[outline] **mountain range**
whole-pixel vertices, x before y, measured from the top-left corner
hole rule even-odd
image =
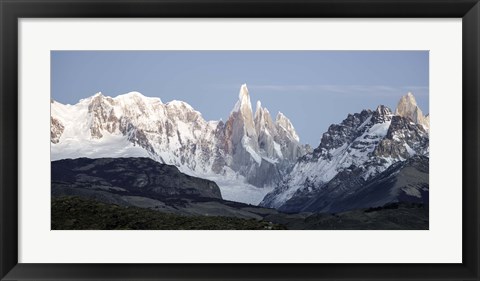
[[[309,208],[309,201],[323,199],[324,205],[316,204],[315,210],[319,212],[333,212],[348,209],[348,204],[340,209],[339,205],[350,196],[357,195],[357,191],[375,178],[388,177],[390,173],[398,172],[387,169],[396,163],[405,161],[415,156],[425,156],[418,161],[426,162],[427,170],[427,177],[421,181],[427,185],[418,184],[414,186],[407,184],[401,188],[413,197],[422,197],[421,189],[428,188],[429,125],[429,117],[423,115],[412,94],[408,94],[400,99],[395,114],[387,107],[380,105],[373,111],[364,109],[361,113],[350,114],[339,124],[332,124],[323,135],[319,146],[311,153],[307,154],[300,158],[291,170],[276,187],[273,191],[266,195],[260,205],[290,212],[295,212]],[[371,195],[364,195],[371,199],[363,207],[375,207],[380,206]],[[392,195],[391,202],[397,202],[399,194],[396,190],[397,197]],[[403,177],[399,182],[406,181]]]
[[[52,160],[83,157],[149,157],[159,162],[177,166],[184,173],[214,180],[221,186],[222,192],[227,198],[249,203],[259,203],[263,197],[297,159],[306,153],[306,148],[300,144],[298,135],[289,119],[279,111],[274,122],[267,108],[258,103],[254,115],[247,86],[242,84],[239,93],[239,99],[226,122],[220,121],[206,121],[201,114],[186,103],[181,101],[162,102],[159,98],[147,98],[136,91],[113,98],[104,96],[100,93],[80,101],[74,105],[67,105],[51,100],[51,152]]]
[[[286,213],[311,212],[339,212],[359,208],[377,207],[399,202],[428,204],[428,168],[430,120],[417,105],[413,94],[409,93],[401,98],[394,112],[382,104],[374,110],[367,109],[347,116],[340,124],[332,124],[322,136],[319,146],[312,151],[308,145],[302,145],[291,121],[279,111],[274,120],[269,111],[258,101],[253,112],[247,85],[241,85],[239,93],[239,98],[226,121],[206,121],[199,112],[183,101],[162,102],[159,98],[148,98],[135,91],[112,98],[98,94],[80,101],[74,105],[67,105],[51,100],[51,152],[52,160],[87,157],[93,158],[112,157],[148,157],[159,163],[174,165],[184,174],[213,181],[218,185],[223,199],[274,208]]]

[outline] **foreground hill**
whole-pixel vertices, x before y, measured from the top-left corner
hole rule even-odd
[[[336,213],[304,213],[292,214],[270,215],[263,219],[270,222],[284,226],[288,229],[297,230],[429,230],[429,209],[427,205],[412,203],[392,203],[376,208],[366,208]]]
[[[84,158],[60,160],[51,162],[51,179],[52,187],[51,191],[53,197],[70,196],[77,196],[94,200],[108,204],[115,204],[121,206],[128,206],[153,209],[168,213],[184,215],[204,215],[261,219],[255,210],[274,212],[274,210],[252,206],[247,204],[223,200],[219,188],[215,182],[187,175],[179,171],[177,167],[160,163],[148,158],[100,158],[96,159]]]
[[[195,177],[190,176],[180,172],[176,166],[161,164],[149,158],[100,158],[96,159],[82,158],[78,159],[67,159],[52,162],[52,185],[55,190],[76,190],[103,191],[115,194],[133,196],[137,195],[153,198],[176,197],[186,198],[193,197],[222,198],[220,190],[215,182]]]
[[[52,199],[52,230],[262,230],[285,229],[283,226],[255,219],[244,219],[228,217],[212,216],[185,216],[168,213],[165,213],[143,208],[118,206],[113,204],[106,204],[93,200],[86,199],[78,197],[60,197]]]
[[[155,210],[136,207],[102,203],[94,200],[77,197],[66,196],[52,198],[51,220],[51,230],[58,230],[283,230],[288,229],[299,230],[428,230],[428,208],[418,204],[392,204],[382,207],[364,209],[333,214],[321,214],[301,213],[297,214],[269,213],[264,213],[262,219],[247,219],[219,216],[190,216],[167,213]]]
[[[357,210],[333,214],[327,213],[317,213],[316,204],[311,204],[313,210],[301,210],[294,214],[289,214],[273,209],[224,200],[217,185],[211,181],[186,175],[180,172],[176,167],[159,163],[149,158],[102,158],[96,159],[81,158],[56,161],[52,161],[52,229],[222,229],[428,229],[428,206],[419,201],[408,203],[400,203],[381,205],[377,208],[362,208],[360,204]],[[361,193],[378,187],[367,185]]]

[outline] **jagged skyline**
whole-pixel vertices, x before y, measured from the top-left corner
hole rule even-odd
[[[298,136],[287,116],[278,114],[274,122],[266,109],[259,105],[254,115],[246,84],[242,85],[239,92],[238,100],[226,122],[205,121],[198,112],[186,103],[178,101],[163,104],[160,99],[146,97],[137,92],[133,92],[113,98],[97,94],[72,106],[51,101],[51,160],[84,157],[148,157],[160,162],[177,166],[184,173],[211,179],[218,182],[227,199],[239,200],[245,203],[259,203],[272,186],[278,183],[291,166],[304,170],[300,164],[307,163],[305,171],[315,172],[314,178],[297,178],[303,173],[294,173],[292,190],[280,186],[262,202],[277,208],[294,194],[297,187],[319,180],[321,184],[328,182],[342,169],[355,167],[365,180],[389,167],[396,161],[403,161],[417,154],[429,157],[429,116],[424,116],[413,95],[409,93],[401,98],[395,111],[380,105],[374,110],[364,110],[358,113],[351,113],[339,124],[332,124],[322,137],[322,143],[312,151],[298,142]],[[320,171],[315,168],[316,164],[321,166]],[[316,158],[326,160],[318,162]]]
[[[208,51],[168,52],[164,51],[146,52],[131,51],[121,52],[104,51],[100,52],[54,51],[52,55],[52,98],[60,102],[73,104],[100,91],[105,95],[114,97],[131,91],[137,91],[146,96],[160,97],[164,103],[174,100],[183,100],[200,112],[206,120],[226,120],[237,99],[240,84],[248,83],[253,112],[255,112],[257,101],[261,101],[274,118],[279,111],[289,117],[300,137],[300,142],[317,146],[321,137],[321,132],[325,132],[329,125],[343,120],[349,112],[358,112],[363,109],[375,109],[380,103],[394,110],[400,97],[412,91],[422,112],[428,113],[428,52],[390,51],[355,52],[307,51]]]

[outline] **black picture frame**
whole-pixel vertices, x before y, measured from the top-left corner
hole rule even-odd
[[[478,190],[479,154],[479,81],[480,5],[478,0],[274,0],[121,0],[114,1],[101,0],[0,0],[1,29],[0,122],[0,181],[0,215],[0,274],[1,280],[211,280],[379,280],[479,280],[479,211],[480,199]],[[18,18],[85,18],[162,17],[290,17],[300,18],[325,17],[422,18],[462,18],[463,70],[462,114],[463,162],[462,186],[463,194],[463,239],[462,243],[463,263],[459,264],[24,264],[18,263],[18,194],[18,100]]]

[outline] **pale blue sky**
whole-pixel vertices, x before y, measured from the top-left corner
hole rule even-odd
[[[309,143],[315,148],[330,124],[340,122],[350,113],[359,112],[363,109],[375,109],[377,105],[384,104],[394,109],[400,97],[409,91],[413,92],[421,109],[428,114],[429,76],[429,51],[51,51],[51,82],[52,98],[60,102],[73,104],[100,91],[105,95],[113,97],[131,91],[137,91],[147,96],[160,97],[164,103],[175,99],[185,101],[197,110],[208,120],[226,120],[237,100],[241,84],[247,83],[254,111],[257,99],[275,116],[279,110],[291,120],[303,143]]]

